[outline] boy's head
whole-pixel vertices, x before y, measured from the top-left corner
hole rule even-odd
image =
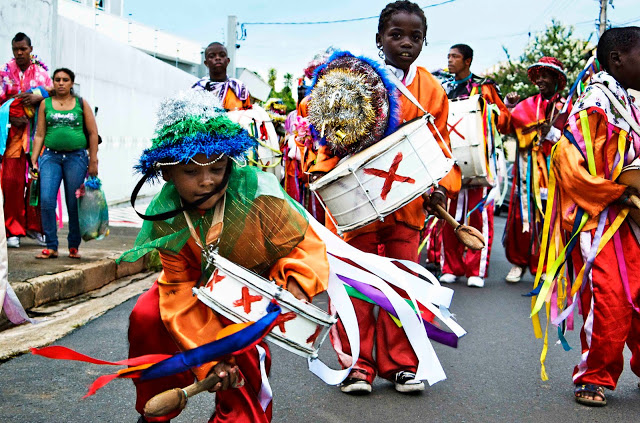
[[[386,63],[406,71],[419,55],[423,46],[426,42],[427,23],[425,14],[417,4],[407,1],[397,1],[388,5],[381,11],[376,38],[376,44],[378,48],[384,55]]]
[[[470,66],[473,59],[473,51],[471,47],[465,44],[456,44],[451,47],[447,57],[448,63],[448,71],[453,74],[457,75],[462,74],[467,74],[470,70]]]
[[[209,70],[210,78],[215,81],[221,81],[226,80],[227,76],[226,72],[230,61],[227,50],[224,45],[218,42],[212,42],[206,47],[204,55],[204,64]]]
[[[209,196],[207,200],[197,206],[199,209],[206,210],[210,209],[221,199],[225,192],[227,187],[232,163],[226,155],[219,155],[212,157],[208,157],[204,154],[197,154],[188,162],[162,167],[162,175],[164,180],[173,182],[178,193],[182,199],[188,203],[194,203],[203,198]]]
[[[633,27],[612,28],[604,32],[599,41],[597,49],[597,58],[603,69],[609,73],[626,89],[640,90],[640,27],[632,26]]]
[[[222,195],[227,184],[233,161],[244,160],[247,151],[255,146],[256,141],[239,125],[231,121],[215,96],[208,92],[191,90],[164,100],[158,109],[156,131],[151,147],[144,151],[136,167],[139,172],[152,179],[161,176],[164,180],[173,182],[182,198],[188,203],[192,203],[208,195],[214,194],[198,207],[202,209],[210,208]]]
[[[24,71],[29,67],[31,60],[31,54],[33,50],[30,38],[25,34],[19,31],[14,37],[11,42],[12,50],[16,63],[20,69]]]

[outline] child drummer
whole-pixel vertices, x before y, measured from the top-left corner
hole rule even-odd
[[[212,271],[202,259],[202,245],[217,245],[219,254],[244,267],[275,281],[301,300],[308,300],[326,288],[329,274],[325,246],[308,224],[303,212],[283,191],[274,177],[242,163],[244,152],[253,146],[253,140],[244,129],[229,120],[222,109],[212,105],[211,93],[191,91],[162,103],[158,115],[157,131],[151,147],[143,152],[136,169],[150,179],[162,177],[166,182],[147,209],[147,216],[157,215],[166,220],[145,221],[134,248],[124,253],[122,260],[133,261],[154,249],[159,249],[163,270],[151,289],[140,297],[131,314],[129,331],[130,357],[159,353],[172,354],[214,341],[218,332],[230,322],[192,296],[192,288],[209,277]],[[223,381],[216,388],[216,408],[210,422],[229,421],[267,422],[271,420],[270,386],[261,376],[261,366],[269,372],[271,355],[265,342],[235,358],[234,362],[209,363],[185,373],[146,382],[135,381],[137,394],[136,410],[142,415],[145,403],[155,395],[168,389],[182,388],[216,371]],[[170,421],[179,411],[160,418],[140,417],[140,421]]]
[[[449,151],[449,137],[446,124],[448,115],[448,100],[445,92],[438,81],[425,69],[414,64],[426,40],[427,22],[423,11],[417,4],[407,1],[397,1],[386,6],[380,14],[376,44],[389,70],[395,74],[418,100],[423,107],[435,117],[435,124],[447,145],[440,146],[447,157],[451,157]],[[370,393],[376,374],[393,382],[397,391],[405,393],[424,390],[424,383],[416,378],[418,360],[402,328],[395,323],[388,313],[380,312],[376,318],[373,304],[354,298],[352,300],[358,319],[360,331],[360,356],[351,373],[341,386],[342,393]],[[433,192],[408,204],[385,218],[384,222],[377,221],[359,229],[344,234],[345,241],[365,252],[376,254],[383,245],[385,256],[418,262],[418,250],[421,230],[425,221],[424,206],[431,211],[438,203],[446,209],[446,197],[455,198],[461,186],[461,171],[456,165]],[[339,320],[336,333],[332,331],[332,340],[342,366],[346,368],[350,365],[350,349],[344,328]],[[309,168],[310,172],[328,172],[336,165],[338,158],[332,157],[325,148],[318,152],[315,164]],[[416,105],[403,96],[401,102],[401,119],[406,122],[422,115]]]

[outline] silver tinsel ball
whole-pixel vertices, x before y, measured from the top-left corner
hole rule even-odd
[[[203,122],[217,117],[225,112],[219,99],[211,93],[206,91],[189,90],[179,92],[175,97],[165,98],[160,104],[157,113],[156,131],[160,130],[165,127],[185,119],[195,117],[200,117]]]

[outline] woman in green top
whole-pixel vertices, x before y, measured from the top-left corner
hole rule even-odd
[[[55,212],[57,195],[61,182],[64,181],[65,198],[69,219],[69,232],[68,236],[69,258],[80,258],[78,251],[81,239],[79,227],[76,191],[82,184],[87,173],[92,176],[98,176],[98,133],[94,116],[88,103],[73,95],[74,74],[70,69],[62,68],[54,71],[53,78],[55,95],[41,102],[38,112],[37,127],[31,159],[33,164],[32,177],[39,178],[42,225],[46,240],[46,248],[35,258],[44,259],[58,257],[58,243]],[[45,150],[40,157],[43,146]],[[88,136],[85,135],[85,126]]]

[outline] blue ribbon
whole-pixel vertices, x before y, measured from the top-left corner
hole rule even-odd
[[[140,380],[148,380],[181,373],[190,369],[216,360],[244,349],[251,345],[260,341],[272,328],[281,311],[280,306],[275,303],[270,303],[267,309],[267,314],[259,320],[247,327],[235,333],[220,339],[190,350],[177,354],[150,367],[142,371]]]

